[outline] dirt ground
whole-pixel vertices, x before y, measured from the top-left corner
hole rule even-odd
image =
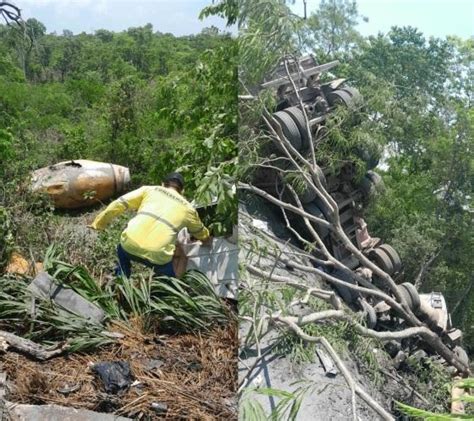
[[[144,335],[140,333],[140,324],[138,320],[133,329],[122,326],[113,326],[113,331],[123,333],[124,337],[115,344],[104,347],[88,354],[71,354],[44,362],[37,362],[17,353],[9,352],[2,356],[0,370],[7,374],[8,384],[7,399],[12,402],[32,404],[55,404],[116,414],[142,420],[159,419],[213,420],[218,419],[233,420],[237,418],[237,404],[235,397],[237,374],[237,324],[233,322],[227,326],[216,327],[207,334],[186,334],[174,336],[162,335]],[[121,395],[106,394],[99,378],[91,371],[90,366],[94,363],[105,361],[129,361],[135,382]],[[152,408],[152,403],[158,403],[167,409],[157,411]]]

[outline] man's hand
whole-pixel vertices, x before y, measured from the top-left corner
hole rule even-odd
[[[207,247],[211,247],[212,245],[213,238],[214,237],[210,236],[205,240],[201,240],[203,246]]]

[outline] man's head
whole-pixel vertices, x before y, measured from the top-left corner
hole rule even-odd
[[[178,172],[174,172],[169,174],[165,177],[163,184],[165,187],[169,187],[173,188],[179,192],[180,193],[183,191],[184,187],[184,180],[183,176],[179,173]]]

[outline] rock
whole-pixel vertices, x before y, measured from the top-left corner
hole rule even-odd
[[[393,366],[397,369],[400,367],[401,363],[405,361],[407,358],[407,354],[404,352],[400,350],[397,354],[393,360]]]
[[[162,414],[167,412],[168,408],[167,404],[164,403],[154,402],[151,405],[151,407],[155,412],[160,413]]]
[[[131,421],[131,419],[110,414],[100,413],[84,409],[78,409],[60,406],[58,405],[30,405],[7,402],[5,406],[6,410],[10,417],[11,421],[36,421],[40,420],[55,421],[75,421],[79,420],[84,421]]]

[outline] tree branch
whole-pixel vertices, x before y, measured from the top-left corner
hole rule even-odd
[[[0,341],[6,342],[8,347],[12,348],[23,353],[25,353],[41,361],[47,360],[59,355],[63,353],[69,348],[69,344],[64,344],[53,350],[49,350],[34,342],[11,333],[3,331],[0,331]]]

